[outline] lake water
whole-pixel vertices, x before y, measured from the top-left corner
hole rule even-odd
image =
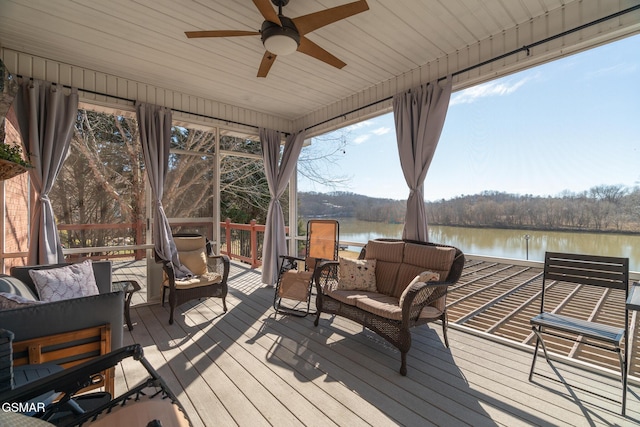
[[[430,241],[456,246],[465,253],[519,259],[543,261],[545,251],[550,251],[628,257],[630,261],[630,271],[640,271],[640,235],[631,235],[592,233],[578,233],[547,231],[488,229],[442,226],[429,226]],[[401,238],[403,224],[389,224],[361,221],[343,217],[340,221],[340,240],[344,242],[366,243],[369,239],[382,238]],[[529,235],[527,256],[527,242],[525,235]],[[351,250],[359,251],[358,247],[350,247]]]

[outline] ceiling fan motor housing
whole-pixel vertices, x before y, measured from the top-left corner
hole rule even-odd
[[[294,40],[298,46],[300,43],[300,36],[296,27],[292,20],[290,18],[280,15],[279,14],[279,18],[283,26],[279,26],[278,24],[265,20],[262,25],[260,33],[261,33],[261,39],[263,43],[269,38],[275,35],[286,36]]]
[[[289,2],[289,0],[271,0],[273,4],[277,7],[282,7],[286,6]]]

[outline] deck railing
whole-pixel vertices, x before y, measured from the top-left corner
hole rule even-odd
[[[145,223],[127,223],[125,224],[58,224],[58,228],[67,257],[71,258],[80,256],[79,249],[83,248],[82,257],[105,259],[128,257],[133,256],[137,261],[144,258],[147,245],[139,243],[144,241]],[[230,219],[220,223],[220,236],[219,249],[221,253],[238,260],[250,264],[252,268],[258,267],[262,264],[261,260],[264,237],[265,225],[257,224],[255,220],[251,220],[249,224],[232,223]],[[174,221],[170,222],[173,230],[181,232],[197,232],[202,233],[212,240],[213,228],[211,222],[191,221]],[[104,242],[95,247],[83,246],[78,243],[92,240],[97,243],[102,238],[103,230],[105,235],[108,229],[110,242]],[[111,245],[114,241],[120,244]],[[287,234],[290,229],[286,227]]]

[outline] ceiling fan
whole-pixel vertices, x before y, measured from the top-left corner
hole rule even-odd
[[[340,69],[347,64],[305,37],[305,35],[315,30],[348,17],[369,10],[366,0],[361,0],[295,18],[289,18],[283,15],[282,8],[288,4],[290,0],[270,0],[278,9],[277,13],[269,3],[269,0],[252,0],[264,18],[260,31],[224,30],[202,31],[189,31],[185,33],[188,38],[226,37],[260,35],[266,51],[261,62],[258,72],[257,77],[266,77],[277,56],[290,54],[296,51],[304,53]]]

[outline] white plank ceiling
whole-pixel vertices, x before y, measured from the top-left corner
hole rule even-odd
[[[368,0],[369,10],[309,33],[308,38],[347,63],[341,71],[301,53],[278,57],[267,78],[257,78],[256,73],[264,52],[259,36],[220,38],[186,39],[184,32],[195,30],[259,30],[264,19],[251,0],[0,0],[0,44],[5,62],[11,71],[35,77],[65,80],[50,70],[37,71],[24,64],[26,56],[69,66],[163,89],[199,100],[177,105],[189,112],[206,114],[206,101],[253,113],[243,116],[250,125],[263,125],[266,116],[291,128],[311,126],[389,97],[412,86],[429,81],[592,21],[640,4],[637,0]],[[640,12],[637,10],[532,51],[456,77],[453,88],[463,87],[640,31]],[[282,12],[292,18],[344,4],[349,0],[291,0]],[[130,89],[107,89],[108,94],[140,99]],[[362,111],[360,115],[371,114],[390,105],[386,102]],[[213,113],[228,117],[219,108]],[[174,102],[166,101],[167,106],[176,107]]]

